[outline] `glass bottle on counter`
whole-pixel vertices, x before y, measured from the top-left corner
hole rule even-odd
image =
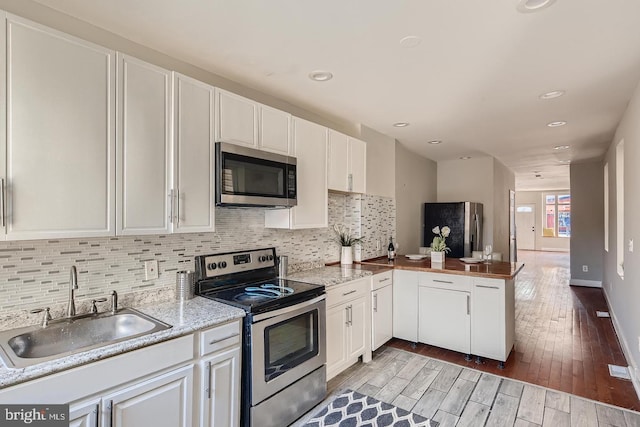
[[[395,258],[395,248],[393,242],[392,235],[389,240],[388,251],[388,259],[389,261],[393,261]]]

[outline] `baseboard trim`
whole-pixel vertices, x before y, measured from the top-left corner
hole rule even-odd
[[[540,251],[555,252],[568,252],[571,250],[564,248],[544,248],[544,247],[540,249]]]
[[[629,370],[631,381],[636,392],[637,397],[640,399],[640,378],[638,378],[638,368],[635,363],[627,341],[621,332],[621,328],[614,310],[612,308],[608,295],[607,290],[603,288],[605,298],[611,317],[614,330],[621,344],[622,350],[625,357],[629,364]]]
[[[589,287],[598,288],[602,288],[603,286],[602,281],[591,280],[579,279],[570,279],[570,285],[573,286]]]

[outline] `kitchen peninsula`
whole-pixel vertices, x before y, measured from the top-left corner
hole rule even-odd
[[[393,336],[407,341],[424,343],[464,353],[469,360],[471,356],[492,358],[499,361],[499,366],[503,368],[513,347],[515,338],[515,312],[514,279],[525,265],[520,263],[499,262],[467,264],[455,258],[447,259],[444,264],[432,264],[430,258],[411,260],[399,255],[394,261],[390,262],[385,258],[375,258],[361,262],[364,266],[381,266],[393,268]]]

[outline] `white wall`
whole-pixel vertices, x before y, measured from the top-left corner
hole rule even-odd
[[[637,247],[640,242],[640,170],[638,166],[640,162],[640,86],[638,86],[616,132],[605,159],[609,166],[609,252],[605,252],[604,267],[604,289],[610,308],[617,334],[621,342],[627,360],[631,366],[631,372],[636,390],[640,395],[640,352],[638,347],[640,338],[640,311],[637,306],[640,301],[640,247],[633,252],[628,251],[628,242],[633,239]],[[616,163],[615,159],[616,145],[624,139],[624,239],[622,247],[624,248],[624,279],[618,276],[616,269],[617,242],[616,205]]]
[[[544,227],[544,215],[543,192],[537,191],[518,191],[516,194],[516,207],[520,204],[535,204],[535,214],[536,218],[535,223],[535,250],[542,251],[554,251],[567,252],[570,248],[570,238],[554,237],[546,237],[542,236],[542,231]],[[569,190],[563,189],[557,190],[557,191],[569,193]]]
[[[418,253],[418,249],[422,244],[423,203],[436,201],[437,197],[437,163],[417,155],[397,141],[396,146],[395,168],[396,172],[395,188],[396,200],[397,240],[400,244],[399,253],[404,254]]]
[[[501,163],[492,157],[483,157],[464,160],[441,161],[437,163],[437,202],[449,202],[464,201],[479,202],[483,204],[483,244],[493,244],[494,251],[502,253],[504,259],[508,259],[509,251],[509,190],[515,189],[515,178],[514,173]]]
[[[396,177],[395,170],[396,143],[394,139],[365,126],[361,126],[360,135],[360,139],[367,141],[367,194],[375,195],[385,197],[395,197],[396,186],[395,183]]]

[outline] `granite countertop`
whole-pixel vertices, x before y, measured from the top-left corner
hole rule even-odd
[[[456,258],[445,258],[445,265],[432,265],[430,257],[420,260],[411,260],[402,255],[398,255],[394,261],[389,262],[386,256],[362,261],[362,264],[386,267],[391,267],[395,269],[420,271],[471,276],[502,279],[513,279],[521,270],[525,265],[522,263],[515,263],[494,261],[488,264],[481,263],[469,264],[463,262]]]
[[[166,323],[171,324],[172,328],[158,332],[71,355],[23,368],[7,368],[0,363],[0,389],[23,382],[96,361],[189,334],[193,333],[198,330],[203,329],[244,317],[244,310],[197,296],[184,302],[167,302],[153,305],[133,307],[142,312]]]
[[[287,275],[286,279],[315,284],[323,285],[327,288],[361,278],[370,276],[374,273],[365,268],[343,267],[337,265],[335,266],[327,266],[299,272]]]

